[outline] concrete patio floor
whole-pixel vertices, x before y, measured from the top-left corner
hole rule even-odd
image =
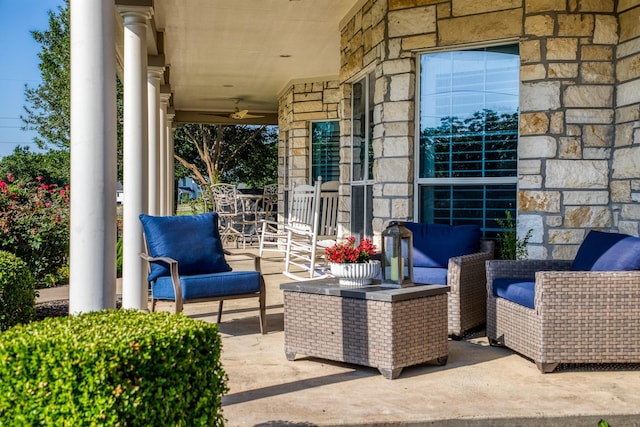
[[[222,364],[228,375],[230,392],[223,398],[223,408],[227,426],[562,426],[597,426],[599,420],[604,419],[612,426],[640,426],[640,365],[564,365],[552,374],[541,374],[532,362],[506,348],[490,347],[482,330],[460,341],[449,341],[449,357],[445,367],[428,364],[405,368],[399,378],[387,381],[376,369],[297,355],[296,361],[288,361],[284,355],[283,299],[279,284],[292,281],[281,274],[282,260],[271,253],[264,256],[262,265],[267,285],[268,334],[262,336],[259,331],[257,299],[227,300],[219,328],[223,342]],[[192,318],[215,322],[217,303],[185,304],[185,313]],[[68,298],[68,287],[40,290],[39,302]],[[230,260],[235,269],[248,268],[249,264],[234,256]],[[170,303],[159,304],[159,310],[171,310]]]

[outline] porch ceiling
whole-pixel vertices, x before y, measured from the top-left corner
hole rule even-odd
[[[249,110],[251,114],[265,115],[262,119],[244,119],[242,123],[277,124],[278,94],[292,81],[338,76],[340,63],[340,22],[360,0],[188,0],[154,0],[154,23],[157,31],[163,32],[165,64],[169,66],[169,72],[165,74],[166,84],[170,84],[177,122],[220,122],[238,123],[238,121],[221,119],[212,114],[227,115],[234,110],[234,99],[240,99],[239,108]]]

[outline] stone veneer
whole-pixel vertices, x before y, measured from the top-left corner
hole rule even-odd
[[[308,174],[308,120],[339,117],[342,121],[341,160],[341,222],[345,231],[349,227],[350,83],[370,72],[375,72],[374,147],[374,233],[379,234],[390,219],[413,219],[413,166],[416,70],[416,52],[436,48],[520,42],[521,66],[518,216],[522,233],[531,227],[534,231],[529,248],[530,258],[570,259],[589,229],[613,230],[639,235],[640,229],[640,0],[369,0],[360,2],[360,9],[343,22],[341,33],[341,65],[339,82],[293,84],[280,100],[281,135],[288,131],[291,157],[290,182],[305,181]],[[323,95],[327,90],[332,94],[326,100]]]

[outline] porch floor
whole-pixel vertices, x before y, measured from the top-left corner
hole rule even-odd
[[[506,348],[490,347],[482,330],[459,341],[449,341],[449,356],[446,366],[428,364],[405,368],[399,378],[387,381],[376,369],[297,355],[296,361],[288,361],[284,355],[283,296],[278,285],[292,280],[281,274],[283,261],[272,253],[267,253],[261,262],[267,285],[268,334],[262,336],[259,331],[257,299],[227,300],[219,328],[223,342],[222,364],[229,377],[229,392],[223,399],[223,410],[228,426],[456,426],[595,426],[603,418],[612,426],[640,426],[640,365],[590,365],[562,366],[552,374],[541,374],[532,362]],[[215,322],[217,303],[185,304],[185,313],[193,318]],[[68,287],[40,290],[39,302],[68,299]],[[170,303],[159,304],[158,310],[171,310]],[[242,265],[235,263],[233,268],[242,269]]]

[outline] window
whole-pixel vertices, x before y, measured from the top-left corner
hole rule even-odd
[[[317,122],[311,122],[311,127],[310,131],[311,137],[311,182],[315,183],[317,177],[322,176],[323,182],[339,180],[339,168],[340,130],[338,121],[321,121]]]
[[[417,215],[420,221],[451,224],[477,224],[482,227],[485,237],[492,237],[500,230],[494,218],[505,218],[505,210],[510,210],[515,218],[517,175],[517,157],[519,82],[519,54],[517,45],[424,54],[420,56],[420,132],[417,175],[418,196]]]
[[[373,149],[372,145],[373,131],[374,86],[374,74],[370,73],[365,77],[352,85],[352,152],[351,175],[351,234],[360,238],[373,236],[372,226],[373,214]]]

